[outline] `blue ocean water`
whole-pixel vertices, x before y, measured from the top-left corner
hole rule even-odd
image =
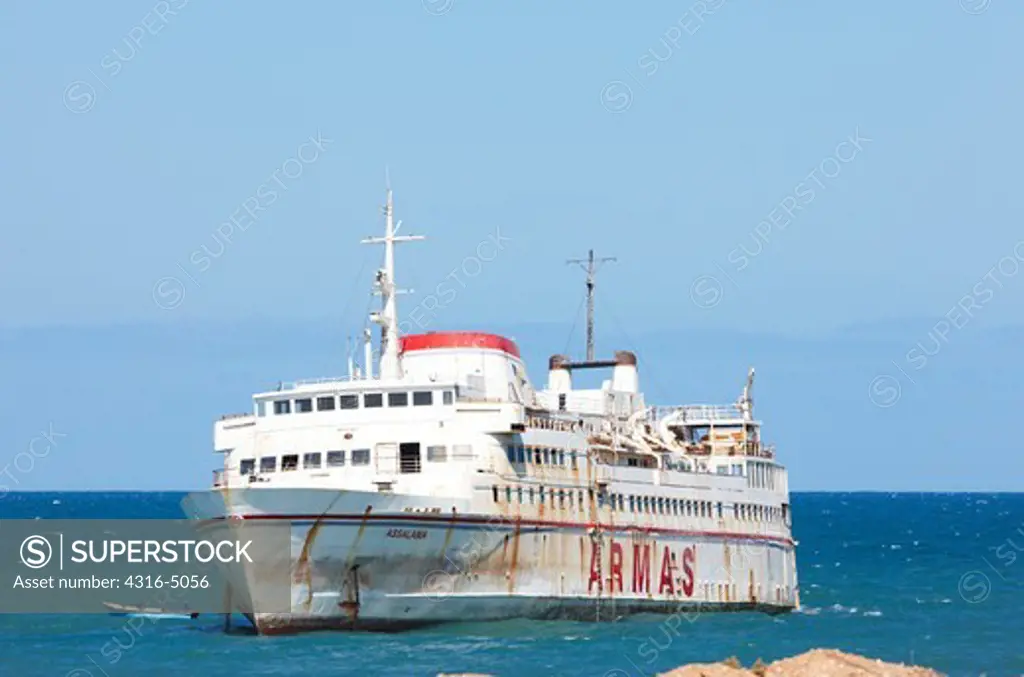
[[[1024,494],[934,494],[806,493],[792,496],[803,611],[778,617],[755,614],[705,614],[672,630],[662,617],[650,616],[600,624],[522,621],[448,626],[399,634],[322,633],[287,637],[262,637],[222,633],[220,618],[146,621],[133,632],[122,617],[66,615],[0,615],[0,676],[56,677],[317,675],[380,675],[415,676],[467,671],[499,675],[617,677],[650,675],[687,662],[713,661],[736,655],[747,665],[760,656],[767,661],[818,647],[837,648],[893,661],[925,664],[951,675],[1024,675]],[[7,495],[0,503],[0,519],[53,518],[180,518],[180,493],[33,493]],[[119,654],[100,649],[117,645]]]

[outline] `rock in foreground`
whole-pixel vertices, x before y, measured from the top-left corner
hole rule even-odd
[[[749,669],[742,669],[734,659],[726,662],[713,664],[694,664],[678,668],[667,673],[663,673],[661,677],[942,677],[941,673],[925,668],[889,663],[835,650],[817,649],[794,657],[779,660],[766,666],[758,665]]]

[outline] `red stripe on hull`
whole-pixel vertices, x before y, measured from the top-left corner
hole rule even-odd
[[[237,516],[237,518],[253,520],[289,520],[318,521],[335,519],[361,521],[393,521],[428,522],[448,525],[457,524],[496,524],[505,523],[522,527],[544,527],[578,529],[589,529],[595,527],[607,532],[638,532],[648,534],[659,534],[694,537],[702,537],[771,542],[789,546],[795,545],[791,538],[758,534],[745,534],[740,532],[700,531],[667,528],[658,526],[643,526],[536,520],[528,519],[512,519],[501,517],[497,520],[474,516],[447,517],[440,515],[378,514],[377,515],[355,514],[254,514]]]

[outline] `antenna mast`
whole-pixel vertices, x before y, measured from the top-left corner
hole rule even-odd
[[[399,242],[422,240],[423,236],[408,235],[404,236],[396,235],[402,225],[400,220],[396,225],[393,219],[394,212],[392,193],[388,176],[386,203],[383,209],[385,217],[385,237],[369,237],[361,241],[366,244],[383,244],[385,249],[384,256],[384,267],[377,271],[374,287],[376,292],[382,297],[381,311],[371,314],[370,320],[379,325],[381,330],[381,339],[379,377],[383,379],[396,379],[402,377],[398,357],[398,323],[395,296],[406,291],[396,288],[395,282],[394,243]],[[367,358],[366,371],[368,378],[372,373],[372,367]]]
[[[615,257],[607,257],[595,259],[594,252],[591,248],[586,259],[569,259],[566,264],[577,263],[587,274],[586,280],[587,294],[587,317],[586,340],[586,360],[589,362],[594,360],[594,299],[595,277],[596,272],[602,263],[618,261]]]

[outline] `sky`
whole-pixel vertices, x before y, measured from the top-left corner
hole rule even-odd
[[[8,386],[0,396],[0,486],[12,489],[194,489],[210,481],[212,423],[222,412],[246,410],[250,394],[279,380],[343,373],[346,338],[364,326],[369,284],[381,252],[358,241],[379,231],[387,173],[404,233],[428,236],[398,248],[398,283],[413,290],[398,302],[406,330],[481,329],[511,334],[523,347],[534,382],[543,382],[547,355],[582,350],[582,272],[565,261],[595,253],[616,258],[598,272],[598,351],[631,348],[640,354],[642,382],[652,403],[733,400],[751,363],[756,367],[755,406],[799,490],[1021,490],[1024,461],[1012,424],[1021,405],[1024,213],[1019,194],[1024,104],[1017,82],[1024,5],[1003,0],[758,4],[730,0],[560,3],[411,0],[395,3],[130,1],[100,3],[7,3],[0,7],[0,94],[4,123],[0,128],[0,367]]]

